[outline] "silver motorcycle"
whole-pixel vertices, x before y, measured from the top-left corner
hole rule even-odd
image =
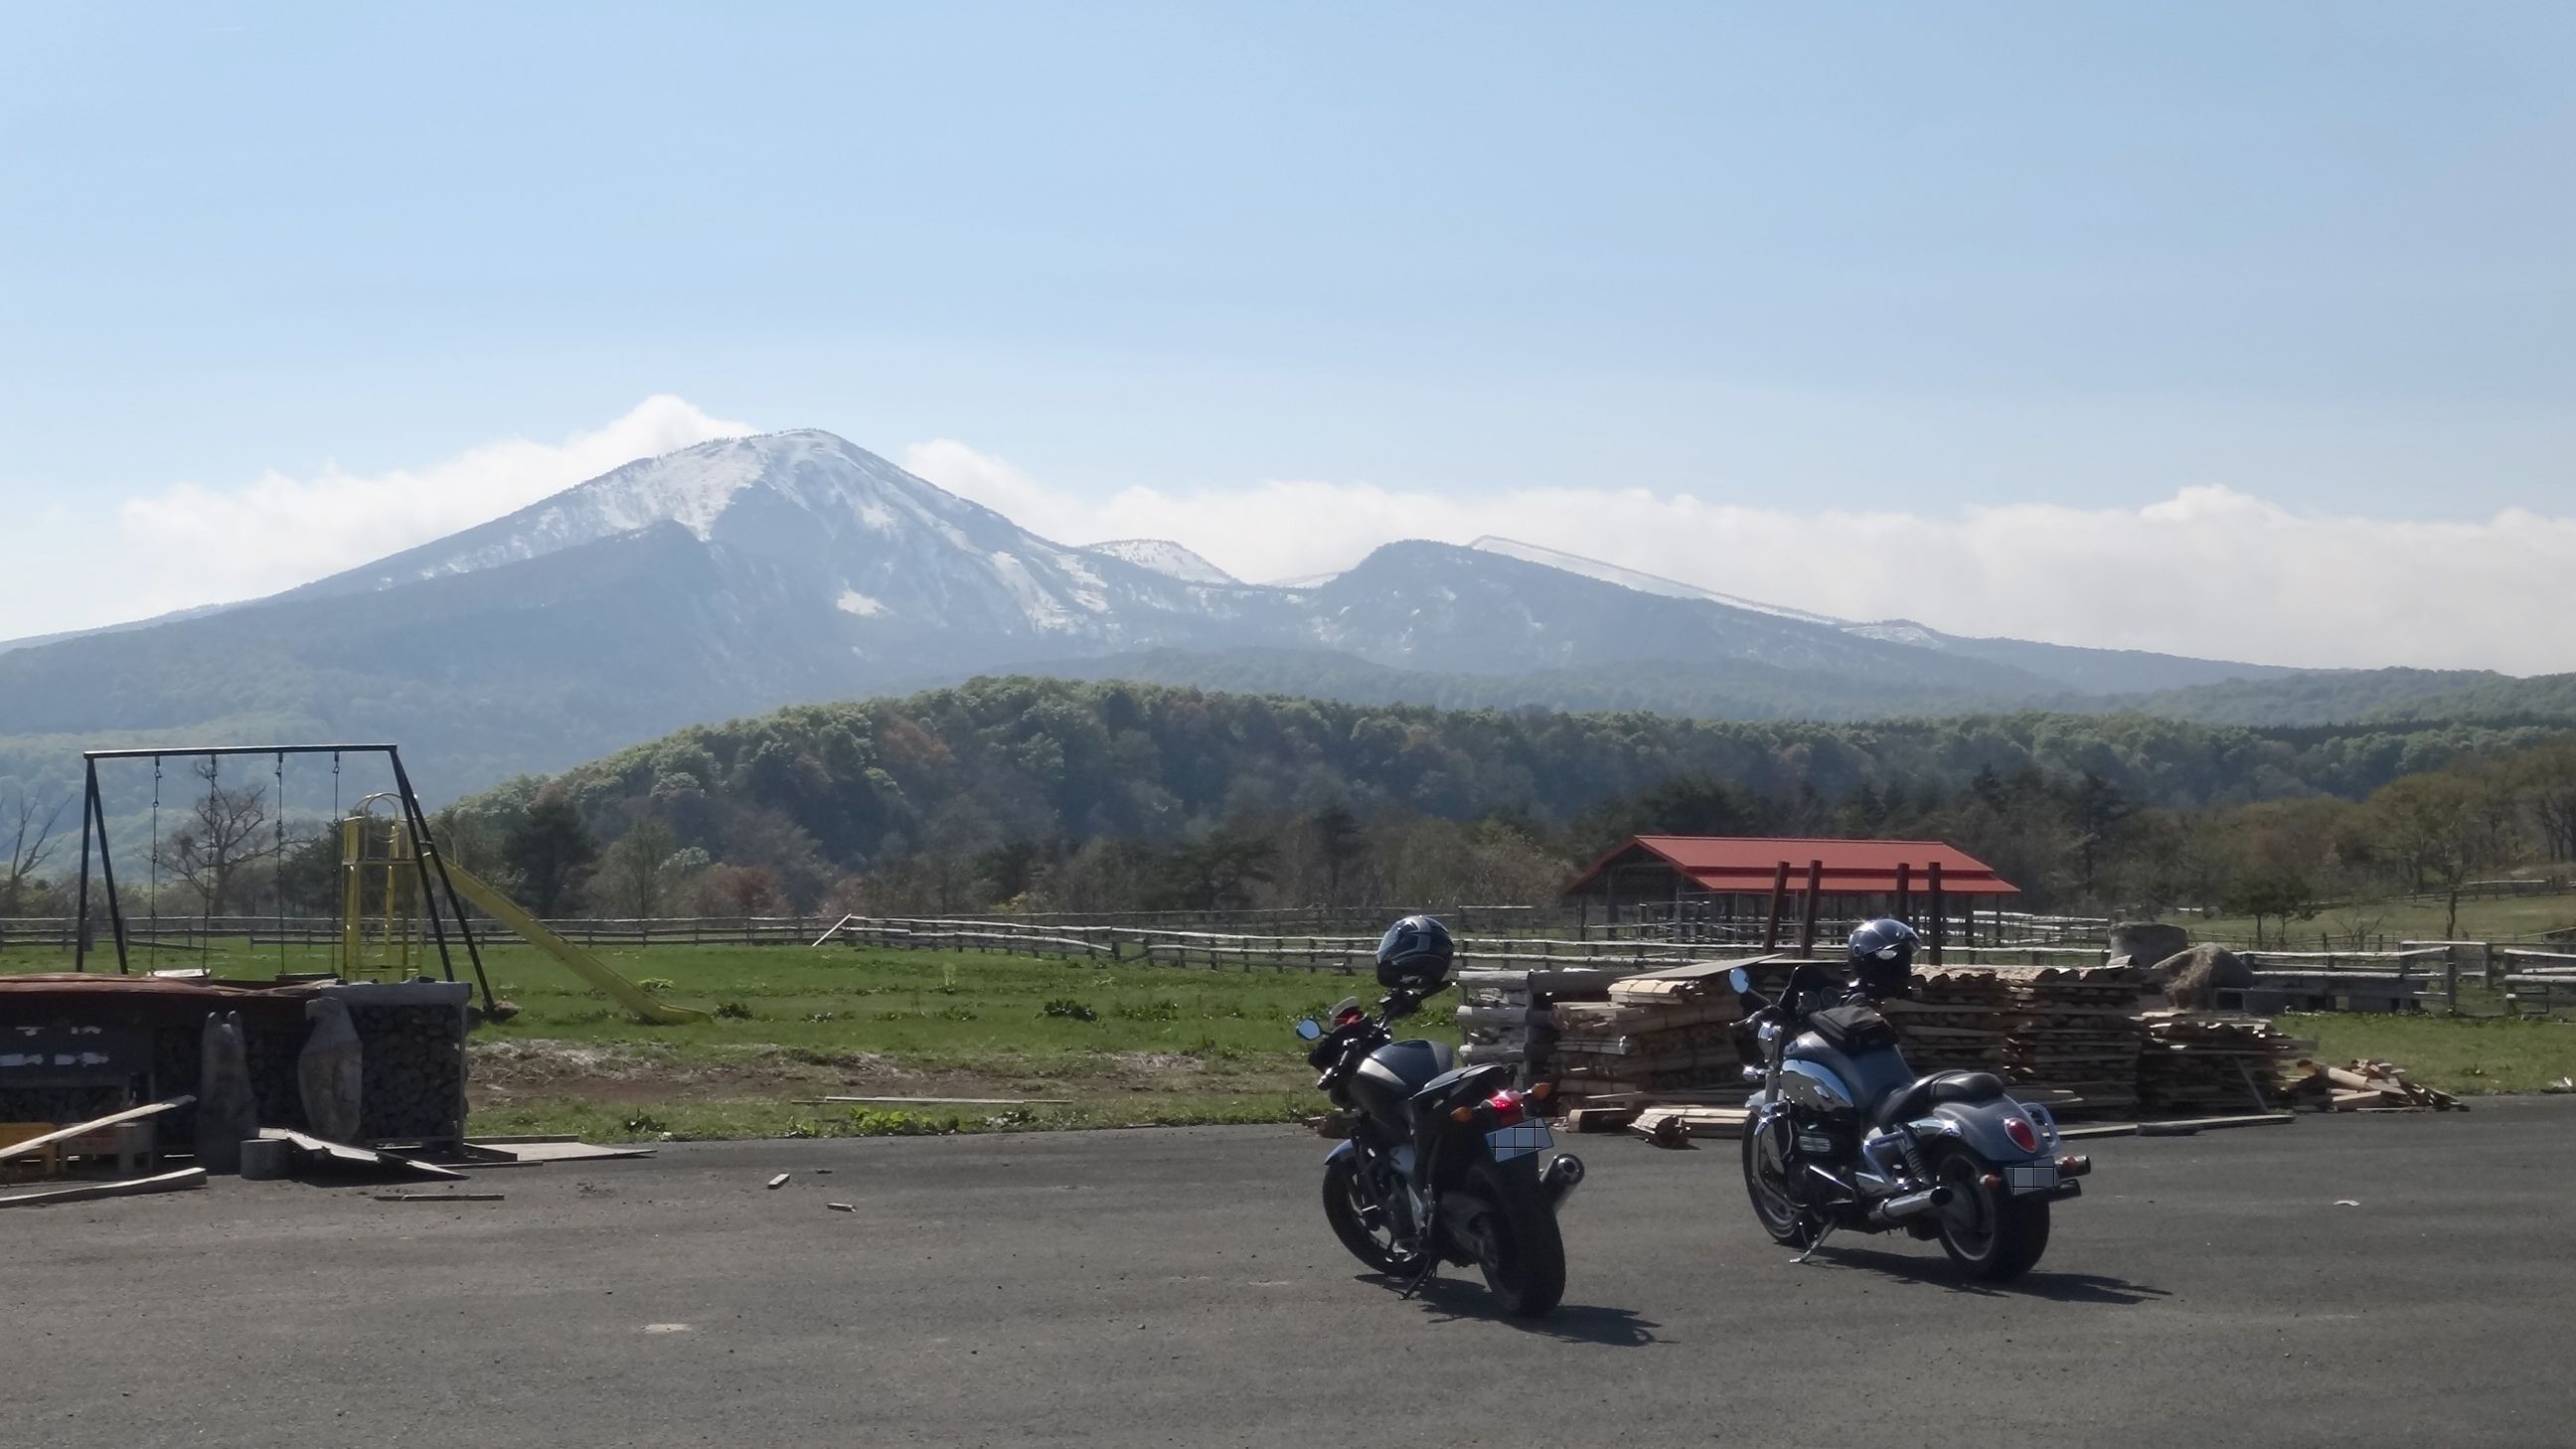
[[[1750,1098],[1742,1145],[1744,1179],[1756,1216],[1775,1241],[1800,1249],[1802,1263],[1835,1231],[1904,1231],[1917,1240],[1938,1239],[1953,1262],[1979,1280],[2002,1281],[2024,1274],[2039,1261],[2049,1241],[2051,1205],[2078,1196],[2090,1159],[2060,1152],[2059,1128],[2046,1108],[2016,1101],[1992,1073],[1955,1071],[1916,1076],[1904,1060],[1896,1034],[1858,978],[1835,987],[1812,962],[1796,966],[1779,1001],[1763,998],[1742,966],[1729,979],[1748,1007],[1740,1028],[1762,1064],[1744,1069],[1760,1089]]]

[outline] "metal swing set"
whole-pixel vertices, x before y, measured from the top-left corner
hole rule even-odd
[[[93,844],[120,975],[133,972],[130,934],[116,880],[100,783],[100,763],[149,759],[153,765],[151,879],[147,968],[160,958],[160,818],[165,759],[205,759],[210,800],[220,792],[221,761],[230,758],[270,758],[275,790],[273,847],[282,868],[287,845],[284,802],[287,757],[329,755],[332,760],[332,819],[339,838],[341,902],[337,967],[342,975],[391,975],[407,971],[412,960],[413,919],[420,918],[445,980],[457,980],[450,944],[451,926],[471,965],[487,1011],[498,1009],[454,873],[435,843],[396,747],[390,743],[142,748],[84,751],[85,776],[75,969],[87,971]],[[344,819],[340,795],[343,758],[352,755],[382,755],[396,788],[365,797]],[[381,898],[383,955],[370,959],[366,949],[366,899],[372,887]],[[281,975],[286,968],[286,889],[281,878],[274,887]],[[381,822],[371,808],[383,801],[396,805],[396,815]],[[200,950],[210,950],[208,938],[199,933]]]

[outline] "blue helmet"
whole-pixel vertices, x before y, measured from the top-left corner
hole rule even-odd
[[[1881,918],[1859,926],[1848,940],[1848,958],[1855,984],[1871,997],[1904,995],[1910,990],[1913,959],[1921,939],[1912,927],[1895,918]]]
[[[1376,953],[1376,967],[1379,983],[1388,989],[1429,995],[1446,984],[1454,957],[1454,945],[1449,932],[1439,921],[1427,915],[1411,915],[1398,920],[1384,935]]]

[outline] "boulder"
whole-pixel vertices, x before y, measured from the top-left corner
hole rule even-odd
[[[2112,958],[2126,957],[2133,965],[2153,965],[2164,962],[2188,950],[2191,944],[2187,932],[2179,926],[2159,921],[2117,922],[2109,930],[2109,953]]]
[[[2154,969],[2165,979],[2170,1001],[2177,1007],[2208,1008],[2214,1005],[2214,990],[2255,985],[2253,969],[2240,957],[2225,948],[2204,943],[2165,960]]]

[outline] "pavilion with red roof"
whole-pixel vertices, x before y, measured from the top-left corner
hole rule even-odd
[[[1946,935],[1948,922],[1959,921],[1962,941],[1968,940],[1980,904],[1998,909],[2021,891],[1983,862],[1942,841],[1638,835],[1602,856],[1578,876],[1563,892],[1606,924],[1638,919],[1767,920],[1766,945],[1780,939],[1783,912],[1793,899],[1804,925],[1801,941],[1811,940],[1825,900],[1838,900],[1835,917],[1889,914],[1912,920],[1927,916],[1934,932]]]

